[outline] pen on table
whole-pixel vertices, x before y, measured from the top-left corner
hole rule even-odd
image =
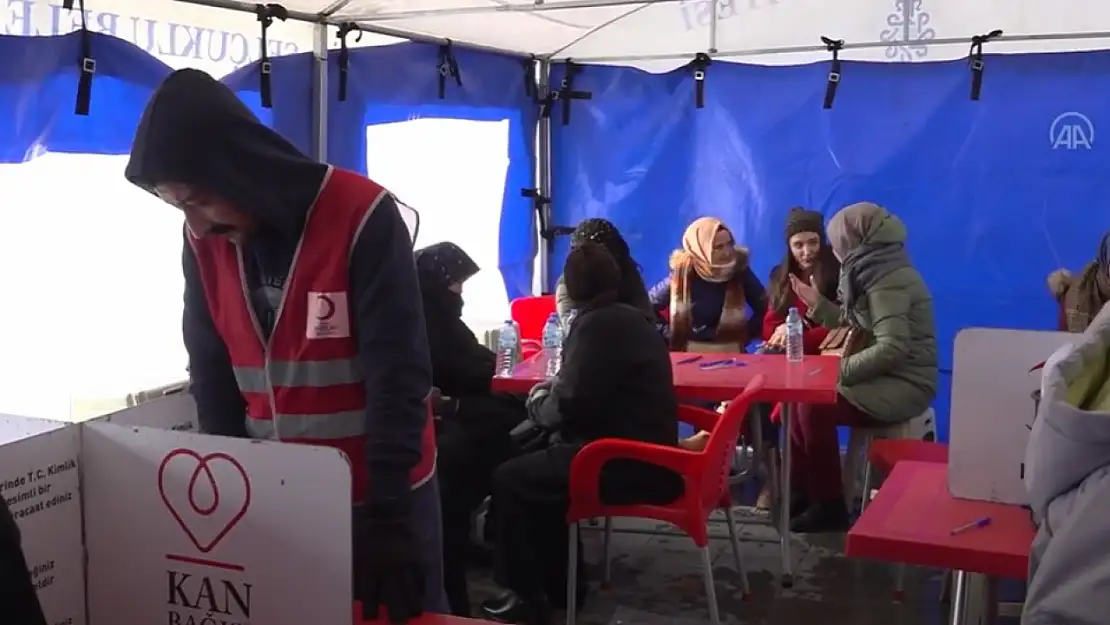
[[[678,365],[689,364],[696,362],[702,358],[702,355],[694,355],[694,356],[683,359],[677,362]]]
[[[973,529],[981,528],[990,525],[991,521],[991,517],[984,517],[954,528],[950,531],[950,535],[957,535]]]

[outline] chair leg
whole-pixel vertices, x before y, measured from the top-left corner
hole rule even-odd
[[[720,625],[720,618],[716,594],[712,569],[712,561],[709,546],[701,547],[701,552],[703,568],[703,575],[707,597],[710,620],[711,625]],[[568,625],[572,624],[568,619]]]
[[[861,514],[866,510],[869,502],[872,489],[872,464],[869,460],[865,460],[864,469],[864,474],[862,487],[861,504],[860,510]]]
[[[611,542],[613,526],[612,517],[606,517],[605,520],[603,540],[603,584],[608,585],[611,580]]]
[[[743,561],[741,553],[741,547],[736,522],[732,508],[730,506],[725,508],[725,513],[728,526],[728,532],[731,543],[737,570],[741,577],[741,581],[744,598],[747,599],[751,594],[747,573]]]
[[[566,590],[567,594],[566,607],[566,625],[575,625],[577,607],[576,603],[577,599],[578,576],[577,572],[578,564],[578,535],[579,527],[577,522],[568,524],[568,550]]]
[[[905,592],[905,582],[906,564],[897,564],[895,567],[895,578],[894,601],[897,602],[901,602],[904,600]]]

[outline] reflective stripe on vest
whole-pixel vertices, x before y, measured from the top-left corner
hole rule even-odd
[[[326,361],[268,361],[267,370],[255,367],[232,367],[241,392],[267,395],[267,402],[271,391],[271,381],[273,387],[323,389],[340,385],[359,384],[363,381],[355,366],[355,359],[339,359]],[[332,440],[362,436],[367,434],[365,413],[362,409],[320,414],[294,414],[278,412],[273,415],[273,419],[247,418],[247,429],[252,438],[270,440],[303,439]]]
[[[234,373],[241,392],[269,393],[271,381],[274,386],[289,387],[307,387],[316,388],[348,384],[360,383],[362,378],[355,366],[355,362],[350,360],[307,361],[303,362],[277,360],[268,362],[269,378],[265,369],[253,367],[233,367]]]

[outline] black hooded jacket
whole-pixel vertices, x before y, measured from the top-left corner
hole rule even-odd
[[[310,206],[314,203],[329,167],[308,157],[281,136],[260,122],[229,88],[202,71],[187,69],[172,73],[155,92],[140,121],[126,170],[127,180],[151,192],[157,183],[185,183],[215,195],[255,218],[261,226],[242,243],[250,301],[265,334],[269,334]],[[350,253],[350,312],[367,394],[368,448],[372,504],[403,507],[409,501],[409,471],[420,461],[422,433],[426,418],[425,401],[431,386],[431,367],[410,235],[393,197],[385,197],[370,216]],[[185,283],[183,334],[188,353],[192,393],[196,402],[201,430],[205,433],[245,437],[245,404],[234,378],[227,348],[214,327],[190,244],[182,246]]]

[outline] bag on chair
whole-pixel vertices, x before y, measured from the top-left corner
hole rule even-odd
[[[831,355],[845,357],[854,353],[867,343],[867,332],[855,326],[841,326],[830,331],[819,346],[821,355]]]

